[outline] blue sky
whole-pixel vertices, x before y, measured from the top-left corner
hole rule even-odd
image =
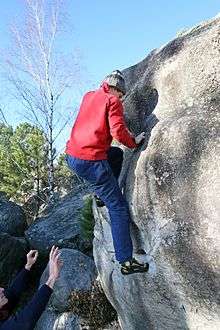
[[[100,80],[106,74],[116,68],[122,69],[130,66],[142,60],[151,50],[160,46],[175,37],[177,32],[185,28],[190,27],[204,20],[215,16],[220,10],[220,0],[177,0],[173,1],[159,0],[154,1],[150,0],[132,0],[128,1],[122,0],[100,1],[96,0],[90,1],[84,1],[72,1],[70,8],[72,20],[75,21],[78,39],[85,58],[88,70],[96,80]]]
[[[93,82],[97,83],[109,72],[117,68],[122,69],[130,66],[142,60],[152,49],[157,48],[175,37],[177,32],[188,27],[190,27],[206,19],[212,18],[220,12],[220,0],[176,0],[171,1],[159,0],[155,1],[149,0],[113,0],[109,1],[93,0],[67,0],[68,5],[67,8],[69,19],[74,28],[73,32],[67,37],[63,46],[70,50],[76,46],[81,50],[83,64],[86,68],[88,75]],[[6,45],[8,42],[8,30],[10,22],[14,17],[22,15],[22,0],[8,0],[0,3],[0,35],[1,45]]]
[[[177,32],[188,27],[190,27],[206,19],[211,18],[220,12],[220,0],[177,0],[173,1],[159,0],[154,1],[150,0],[127,0],[120,0],[102,1],[98,0],[88,1],[71,1],[70,10],[71,18],[75,25],[77,41],[83,53],[86,66],[94,81],[98,81],[109,72],[117,68],[122,69],[130,66],[145,58],[152,49],[157,48],[175,37]]]
[[[97,86],[104,76],[115,69],[123,69],[135,64],[147,56],[152,49],[160,47],[164,44],[173,39],[179,31],[193,26],[200,22],[215,16],[220,12],[220,0],[181,0],[171,1],[159,0],[155,1],[145,0],[113,0],[109,1],[93,0],[67,0],[67,9],[70,23],[73,27],[72,32],[66,35],[62,43],[62,47],[67,51],[75,48],[79,48],[82,55],[82,64],[86,69],[86,78],[80,93],[83,93],[92,86]],[[11,20],[15,17],[22,16],[22,0],[8,0],[0,3],[0,35],[1,47],[5,46],[9,43],[8,30]],[[0,100],[2,99],[0,89]],[[20,119],[16,117],[16,121]]]

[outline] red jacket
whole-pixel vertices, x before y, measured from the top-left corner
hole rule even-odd
[[[100,160],[107,159],[107,152],[110,147],[113,138],[124,145],[130,148],[135,148],[137,145],[134,138],[128,130],[125,123],[123,115],[123,107],[121,101],[117,97],[110,93],[108,84],[104,83],[98,90],[86,93],[82,101],[79,112],[71,132],[71,136],[67,143],[65,152],[68,154],[81,159],[88,160]]]

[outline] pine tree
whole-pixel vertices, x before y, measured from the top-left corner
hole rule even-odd
[[[84,239],[88,240],[92,240],[93,238],[94,227],[95,223],[92,207],[92,198],[91,196],[87,196],[84,201],[84,205],[81,211],[80,220],[80,224],[81,234]]]
[[[47,168],[46,169],[47,161],[47,151],[45,148],[45,140],[43,132],[33,125],[26,123],[22,123],[13,131],[12,127],[8,127],[3,124],[0,127],[0,184],[0,190],[6,193],[10,197],[19,202],[24,202],[27,197],[34,193],[38,195],[46,184]]]
[[[65,160],[65,154],[61,154],[58,159],[56,164],[55,165],[55,174],[54,172],[55,180],[55,190],[60,193],[62,194],[63,191],[66,192],[70,191],[74,186],[79,184],[83,181],[74,173],[69,169]]]
[[[48,159],[47,155],[48,151],[46,140],[43,130],[29,123],[22,123],[14,129],[12,127],[5,124],[0,124],[0,191],[4,192],[8,197],[13,199],[16,202],[23,204],[29,202],[29,198],[35,196],[38,206],[43,203],[47,203],[49,195],[48,192]],[[55,170],[54,174],[55,180],[55,189],[60,194],[70,191],[75,186],[82,182],[74,173],[69,170],[65,160],[65,155],[61,154],[55,166]]]
[[[9,195],[13,194],[15,188],[11,185],[9,177],[11,176],[12,168],[10,160],[11,139],[13,135],[13,128],[2,123],[0,125],[0,191],[2,191]]]

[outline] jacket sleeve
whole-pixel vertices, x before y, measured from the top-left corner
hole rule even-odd
[[[20,297],[23,292],[26,288],[28,283],[30,271],[23,268],[17,275],[10,286],[5,290],[5,295],[9,301],[9,303],[13,303],[15,299],[17,301]]]
[[[138,146],[135,142],[134,138],[126,126],[124,119],[123,112],[123,108],[122,104],[119,99],[115,97],[115,98],[110,99],[110,102],[108,112],[108,120],[110,128],[110,133],[113,138],[127,147],[131,148],[135,148]]]
[[[15,329],[34,329],[36,325],[37,322],[44,311],[47,305],[51,295],[53,291],[50,287],[45,284],[34,294],[34,296],[33,297],[25,307],[17,312],[16,315],[12,316],[8,319],[3,322],[2,327],[0,323],[0,329],[4,330]]]
[[[27,314],[32,323],[33,327],[33,329],[41,315],[44,311],[49,301],[50,297],[53,292],[53,288],[52,290],[47,284],[45,284],[40,287],[31,300],[18,315],[19,319],[21,320],[26,318]]]

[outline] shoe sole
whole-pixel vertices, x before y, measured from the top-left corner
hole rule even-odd
[[[98,208],[104,207],[105,205],[106,204],[100,205],[96,203]]]
[[[136,269],[135,271],[135,269],[131,271],[127,272],[124,272],[122,268],[121,270],[121,273],[124,275],[128,275],[136,273],[143,273],[148,272],[149,268],[149,266],[143,269]]]

